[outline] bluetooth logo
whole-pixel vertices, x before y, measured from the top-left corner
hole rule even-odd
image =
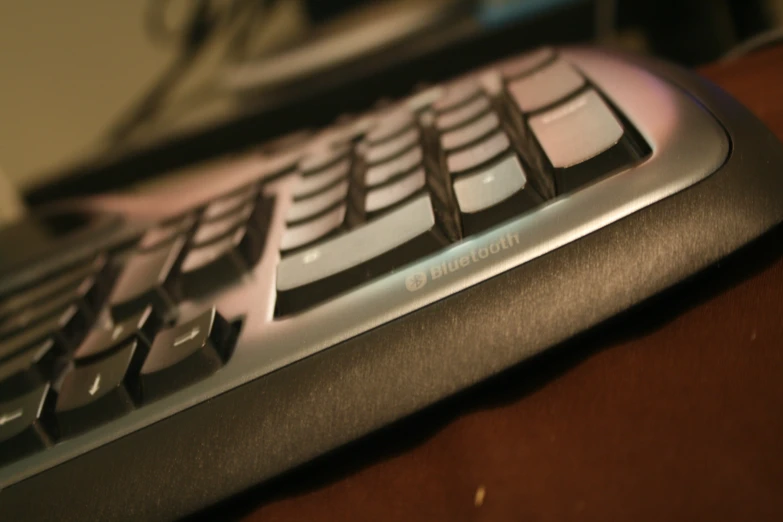
[[[405,283],[407,290],[414,292],[420,289],[426,285],[427,281],[427,275],[423,272],[418,272],[413,274],[412,274],[407,277]]]

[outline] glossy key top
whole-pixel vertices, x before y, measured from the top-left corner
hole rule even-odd
[[[148,251],[140,251],[131,256],[120,275],[109,298],[113,317],[117,320],[121,320],[144,309],[148,305],[152,305],[163,318],[170,315],[174,305],[174,297],[171,293],[170,285],[175,265],[181,255],[187,239],[181,235],[175,240]]]
[[[107,262],[105,257],[101,256],[92,262],[80,264],[54,276],[38,284],[0,300],[0,319],[16,314],[21,310],[40,303],[45,299],[48,303],[52,298],[56,299],[61,295],[73,295],[78,293],[89,299],[90,304],[96,304],[94,299],[89,296],[89,292],[97,290],[97,288],[86,288],[80,293],[79,289],[86,279],[100,273],[105,269]],[[97,277],[93,284],[104,284]]]
[[[202,222],[198,227],[192,239],[193,245],[202,245],[216,240],[229,234],[235,229],[243,225],[247,222],[254,210],[255,206],[255,201],[249,201],[232,212],[214,220]]]
[[[365,184],[369,186],[379,185],[400,174],[407,172],[421,164],[423,157],[423,153],[421,147],[414,147],[398,157],[377,165],[370,167],[365,174]]]
[[[76,345],[80,342],[87,329],[87,321],[82,312],[76,305],[71,305],[61,310],[48,316],[29,327],[14,333],[5,338],[0,340],[0,360],[1,360],[45,339],[50,339],[56,350],[62,353],[75,349]]]
[[[310,218],[334,206],[345,199],[347,195],[349,185],[347,181],[342,181],[318,194],[294,202],[289,209],[286,215],[286,222],[292,223]]]
[[[375,145],[369,147],[365,154],[365,159],[368,163],[373,164],[381,162],[391,158],[418,143],[420,138],[418,129],[412,127],[411,129],[396,137],[388,140],[383,143]]]
[[[213,308],[192,319],[160,332],[155,339],[141,371],[141,394],[145,402],[156,399],[183,388],[208,376],[218,370],[229,354],[230,326]]]
[[[208,205],[203,212],[202,218],[205,222],[217,219],[228,214],[236,211],[248,202],[257,198],[258,190],[254,185],[250,185],[225,196],[220,197]]]
[[[0,339],[5,338],[15,333],[23,331],[54,316],[59,315],[72,307],[78,312],[62,323],[64,328],[71,328],[84,329],[86,324],[92,320],[103,303],[108,292],[109,280],[109,270],[105,259],[101,259],[100,265],[93,264],[91,273],[73,284],[38,299],[34,300],[25,306],[17,308],[12,314],[0,319]],[[31,289],[25,298],[21,295],[17,296],[20,301],[28,301],[31,293],[36,293]],[[9,300],[13,307],[14,300]]]
[[[59,355],[55,350],[53,340],[45,339],[28,346],[0,363],[0,399],[12,397],[25,390],[49,380],[56,376],[57,370],[62,368],[62,364],[58,369]]]
[[[278,292],[276,314],[281,315],[293,313],[310,307],[333,296],[346,291],[362,283],[430,253],[444,246],[445,240],[437,228],[432,205],[428,196],[422,195],[361,227],[324,242],[312,248],[284,258],[278,266],[277,277],[277,288]]]
[[[317,171],[334,164],[348,155],[349,148],[345,146],[339,146],[335,147],[327,147],[311,152],[300,161],[299,166],[300,170],[306,173]]]
[[[471,170],[497,157],[510,148],[510,142],[507,136],[502,132],[496,132],[490,136],[464,149],[452,153],[447,156],[447,166],[451,174],[457,174]]]
[[[416,112],[422,111],[428,109],[439,99],[445,94],[445,88],[441,86],[435,86],[426,89],[413,95],[406,100],[405,103],[409,110]]]
[[[568,102],[531,118],[529,122],[530,126],[554,168],[567,168],[596,156],[618,142],[623,134],[623,128],[609,108],[595,91],[590,90]]]
[[[243,224],[226,236],[207,244],[195,246],[188,254],[182,263],[181,269],[180,286],[182,295],[189,297],[197,297],[208,293],[239,279],[243,275],[252,269],[258,261],[263,253],[265,237],[263,233]]]
[[[435,123],[437,128],[442,131],[448,130],[463,124],[485,112],[490,108],[490,104],[488,98],[482,96],[477,98],[463,106],[442,114],[438,116]]]
[[[465,235],[474,234],[505,220],[522,214],[538,205],[542,202],[542,198],[527,185],[527,179],[523,169],[516,156],[509,156],[504,159],[475,173],[457,179],[454,183],[454,191],[462,216],[462,224]]]
[[[40,450],[51,444],[51,437],[46,431],[44,425],[45,417],[48,413],[45,408],[47,400],[51,398],[49,384],[44,383],[20,396],[9,399],[0,398],[0,465],[13,461]]]
[[[177,237],[188,233],[195,223],[195,216],[189,214],[184,216],[179,216],[157,226],[146,232],[139,242],[138,248],[142,250],[148,250],[153,249],[163,244],[173,240]]]
[[[370,213],[377,212],[400,202],[412,195],[425,186],[425,172],[423,168],[419,168],[395,181],[391,182],[386,185],[371,189],[367,194],[365,200],[365,212]]]
[[[314,195],[334,185],[348,176],[350,169],[350,161],[346,159],[331,166],[319,171],[305,175],[301,175],[293,191],[295,199],[303,199]]]
[[[396,112],[386,115],[379,119],[376,125],[367,135],[367,141],[373,144],[380,143],[393,137],[411,128],[414,124],[414,118],[412,114],[406,110],[398,110]]]
[[[451,85],[447,89],[444,95],[439,98],[432,106],[434,110],[440,113],[444,113],[470,101],[481,93],[481,87],[479,83],[472,79],[468,79]]]
[[[552,48],[545,47],[507,60],[498,64],[498,69],[503,77],[510,80],[530,73],[539,67],[554,59],[555,53]]]
[[[136,389],[136,377],[139,362],[137,340],[132,340],[115,352],[88,364],[72,368],[63,378],[55,408],[55,415],[60,432],[64,436],[71,436],[82,432],[118,417],[133,409],[131,394]]]
[[[77,292],[68,292],[24,309],[0,322],[0,338],[6,338],[11,335],[18,332],[22,332],[27,329],[66,309],[71,305],[78,307],[81,313],[86,313],[85,309],[80,304]]]
[[[197,297],[231,283],[253,268],[263,253],[267,232],[274,204],[274,198],[256,197],[246,202],[241,206],[217,219],[202,221],[195,231],[189,251],[184,258],[180,267],[180,277],[176,284],[177,293],[185,297]]]
[[[440,142],[442,147],[447,151],[451,151],[465,146],[482,138],[499,127],[500,123],[497,116],[494,112],[490,112],[476,120],[444,133],[440,137]]]
[[[139,312],[132,315],[126,319],[109,325],[96,325],[86,337],[74,354],[74,360],[83,360],[108,353],[118,346],[125,343],[132,338],[140,340],[140,346],[148,347],[160,325],[160,321],[150,305]]]
[[[558,101],[575,92],[585,84],[584,78],[570,65],[562,60],[558,60],[529,76],[514,81],[508,84],[509,93],[522,112],[529,112],[541,109]]]
[[[304,246],[320,239],[339,228],[345,219],[346,204],[340,204],[325,213],[310,220],[294,225],[288,227],[282,238],[280,248],[283,251],[293,250]]]

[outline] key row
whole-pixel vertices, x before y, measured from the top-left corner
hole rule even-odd
[[[343,148],[332,159],[345,161],[341,173],[322,189],[303,196],[297,190],[282,245],[283,259],[278,269],[276,314],[283,315],[299,312],[434,251],[448,243],[436,218],[434,188],[427,183],[442,176],[429,170],[426,154],[442,154],[442,166],[449,178],[462,234],[468,236],[537,208],[551,195],[537,187],[556,184],[560,192],[571,191],[609,172],[591,167],[590,160],[613,150],[624,137],[625,129],[610,107],[576,70],[547,50],[500,65],[504,85],[494,99],[478,78],[466,78],[423,100],[417,100],[415,106],[430,111],[429,123],[418,122],[413,111],[396,111],[380,121],[357,147],[353,155]],[[346,227],[345,222],[352,195],[361,194],[366,219]],[[433,239],[420,253],[401,247],[400,241],[423,234]],[[323,170],[300,173],[299,186],[312,184],[311,179],[332,174],[324,163]],[[543,170],[530,168],[535,150],[546,156],[549,167]],[[422,132],[435,132],[438,147],[434,150],[422,146]],[[504,110],[515,111],[521,127],[505,119]],[[534,151],[518,138],[532,134]],[[620,164],[629,164],[635,157],[622,154]],[[364,162],[364,168],[350,168],[356,160]]]
[[[138,313],[149,305],[164,319],[172,318],[180,299],[205,295],[239,279],[257,263],[262,254],[274,203],[262,195],[257,187],[251,186],[217,199],[205,207],[200,217],[196,213],[177,218],[151,230],[141,240],[139,250],[128,259],[109,297],[112,316],[118,321]]]
[[[489,107],[497,97],[508,99],[523,120],[522,131],[535,137],[526,139],[533,148],[540,148],[551,170],[550,177],[557,178],[558,194],[574,190],[585,182],[581,176],[562,176],[557,172],[596,156],[617,144],[623,137],[623,127],[599,95],[597,100],[580,100],[585,105],[568,117],[552,117],[547,113],[569,99],[593,91],[583,75],[548,47],[497,64],[485,70],[444,86],[433,87],[409,98],[391,110],[366,116],[323,132],[317,142],[316,153],[308,152],[309,146],[302,147],[304,157],[299,164],[302,181],[295,190],[297,200],[320,194],[324,197],[297,206],[292,212],[290,221],[301,221],[332,208],[348,197],[346,180],[351,174],[352,161],[349,157],[327,169],[323,169],[331,159],[330,154],[344,154],[358,141],[367,148],[357,150],[370,166],[365,173],[364,184],[369,187],[377,186],[405,173],[410,173],[425,160],[422,149],[412,146],[417,140],[416,117],[423,112],[434,112],[439,114],[433,124],[441,135],[440,147],[447,152],[457,151],[497,130],[504,116]],[[553,124],[555,120],[560,120],[560,127],[568,126],[571,133],[565,147],[558,126]],[[373,196],[373,200],[385,201],[392,198]],[[548,198],[555,194],[549,190],[544,189]],[[327,196],[320,193],[326,188],[331,189]],[[464,126],[465,121],[471,121],[472,125]],[[368,201],[356,203],[363,207]],[[415,184],[412,179],[406,186]]]
[[[228,279],[237,278],[252,267],[261,255],[273,203],[259,194],[258,187],[250,187],[216,199],[202,210],[169,221],[152,229],[141,238],[136,249],[120,270],[103,255],[65,270],[30,287],[21,289],[0,299],[0,363],[26,350],[35,358],[44,353],[67,354],[73,351],[108,300],[112,318],[119,322],[136,318],[149,307],[160,320],[173,319],[177,299],[202,291],[210,290]],[[0,369],[0,382],[4,381],[13,366],[3,365]]]
[[[344,147],[328,148],[306,156],[299,164],[296,184],[293,190],[294,200],[286,216],[286,229],[281,244],[281,251],[287,254],[307,247],[347,229],[346,219],[352,210],[357,217],[353,225],[381,215],[424,189],[426,182],[426,175],[423,165],[424,156],[421,131],[414,116],[408,112],[394,113],[384,120],[353,149]],[[312,158],[323,158],[317,164]]]
[[[37,344],[51,346],[53,350],[63,353],[73,346],[74,341],[80,338],[95,318],[103,305],[112,283],[113,269],[106,256],[100,255],[92,260],[66,269],[60,273],[43,281],[32,287],[23,289],[7,297],[0,302],[0,310],[3,315],[0,324],[0,361],[6,360],[22,350]],[[0,383],[6,377],[9,370],[0,367]]]
[[[31,378],[34,371],[43,372],[41,367],[56,361],[39,352],[34,356],[25,352],[1,364],[0,368],[12,368],[13,376],[0,384],[0,463],[19,458],[28,452],[43,448],[60,439],[73,436],[128,413],[136,407],[153,401],[209,376],[220,368],[229,357],[235,335],[231,326],[213,309],[172,327],[160,329],[149,306],[142,314],[123,322],[93,329],[84,341],[53,386],[50,379]],[[20,377],[28,378],[23,386]]]

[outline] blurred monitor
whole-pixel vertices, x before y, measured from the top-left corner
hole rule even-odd
[[[54,195],[108,190],[216,155],[238,151],[292,131],[328,124],[342,114],[366,110],[379,99],[399,97],[424,84],[442,81],[478,65],[542,44],[587,41],[596,35],[595,6],[603,0],[272,0],[234,3],[248,9],[230,23],[204,52],[207,68],[196,62],[192,68],[202,73],[198,82],[188,70],[166,87],[164,97],[159,86],[152,89],[155,103],[143,98],[138,109],[119,122],[95,154],[56,177],[61,180],[30,193],[30,201],[43,201]],[[243,52],[231,54],[213,48],[227,42]],[[278,13],[298,9],[298,23]],[[268,45],[272,32],[282,36],[281,43]]]

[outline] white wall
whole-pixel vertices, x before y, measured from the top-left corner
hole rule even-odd
[[[146,0],[0,0],[0,167],[17,185],[24,187],[41,181],[41,175],[88,150],[89,144],[136,99],[167,65],[172,51],[153,46],[143,32],[141,20]]]

